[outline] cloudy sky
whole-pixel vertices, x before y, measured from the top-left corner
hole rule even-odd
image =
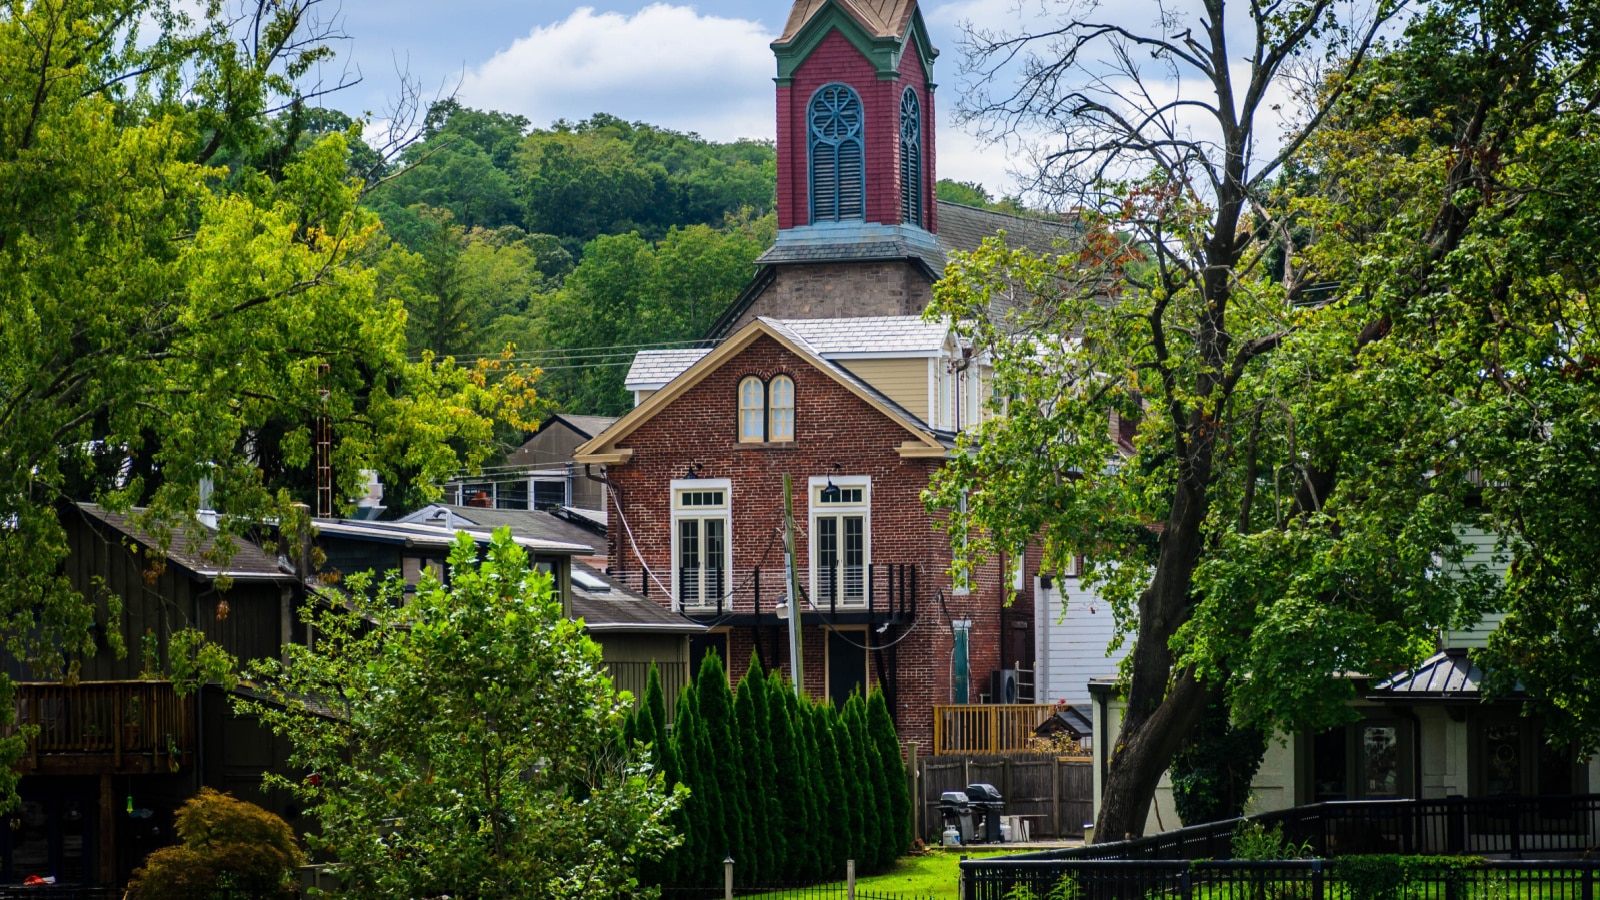
[[[774,137],[774,62],[768,44],[780,31],[790,6],[789,0],[714,0],[687,5],[645,0],[594,0],[593,6],[562,0],[343,0],[344,31],[351,36],[343,60],[359,68],[363,82],[329,100],[349,112],[382,114],[396,92],[401,69],[420,80],[429,96],[456,91],[465,105],[521,113],[540,126],[559,118],[578,119],[600,111],[723,140]],[[996,25],[1015,23],[1016,0],[925,0],[923,9],[934,43],[943,52],[935,68],[941,91],[938,175],[982,183],[997,195],[1011,189],[1012,158],[1004,148],[985,147],[949,122],[954,96],[960,22],[975,19]]]

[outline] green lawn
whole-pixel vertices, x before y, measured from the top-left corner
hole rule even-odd
[[[858,878],[858,889],[922,897],[949,898],[953,900],[959,899],[958,882],[958,863],[962,855],[974,858],[1019,852],[1015,850],[967,850],[957,852],[935,850],[919,855],[902,857],[893,869],[883,874]]]

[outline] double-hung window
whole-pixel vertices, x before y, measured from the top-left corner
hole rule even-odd
[[[811,525],[812,601],[819,608],[866,607],[869,587],[867,569],[870,562],[870,479],[845,477],[835,479],[811,478]]]
[[[685,479],[672,481],[674,580],[679,607],[686,610],[714,609],[727,603],[728,573],[731,566],[731,549],[729,539],[730,485],[727,479]]]

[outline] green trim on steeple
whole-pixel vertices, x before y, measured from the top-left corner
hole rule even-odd
[[[830,30],[836,29],[873,64],[880,80],[897,78],[904,50],[908,43],[915,41],[924,70],[924,79],[932,86],[932,63],[938,52],[932,45],[919,9],[914,10],[906,34],[899,38],[876,37],[867,31],[858,20],[832,0],[828,1],[789,42],[771,44],[778,63],[777,83],[781,85],[790,83],[796,70],[826,37]]]

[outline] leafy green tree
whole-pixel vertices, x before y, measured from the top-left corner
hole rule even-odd
[[[335,130],[303,143],[276,132],[271,111],[305,105],[296,80],[330,53],[311,0],[255,5],[241,18],[217,4],[178,8],[159,0],[50,0],[8,6],[0,16],[0,297],[0,556],[8,568],[0,593],[0,647],[42,679],[74,675],[73,658],[96,653],[95,608],[61,574],[68,547],[56,511],[63,500],[97,499],[111,507],[147,506],[146,529],[163,542],[198,503],[198,483],[206,476],[230,533],[269,516],[286,522],[292,500],[310,501],[313,423],[330,422],[339,498],[357,495],[366,468],[411,486],[390,493],[394,506],[430,496],[434,481],[493,450],[490,418],[515,410],[533,395],[475,379],[474,373],[406,357],[401,308],[374,293],[374,276],[361,264],[377,233],[377,221],[357,206],[359,187],[351,178],[350,134]],[[0,770],[8,772],[22,743],[13,735],[0,744]],[[0,784],[0,809],[15,802],[8,778]],[[103,629],[113,653],[123,653],[114,628]]]
[[[885,811],[888,824],[885,846],[879,860],[880,865],[889,865],[909,851],[912,838],[912,801],[907,785],[905,760],[884,693],[880,690],[873,690],[867,702],[868,730],[872,746],[869,752],[876,756],[881,767],[887,792],[886,800],[881,808]]]
[[[690,793],[685,808],[690,837],[684,852],[673,866],[681,884],[711,884],[717,876],[727,845],[724,827],[722,796],[716,788],[716,762],[699,709],[698,691],[692,682],[684,687],[677,704],[674,734],[674,753],[679,762],[682,783],[688,786]]]
[[[208,900],[223,893],[235,892],[258,898],[296,898],[295,868],[305,863],[304,856],[296,842],[293,829],[279,817],[255,805],[203,786],[197,795],[184,802],[175,816],[175,829],[181,844],[154,851],[134,873],[127,888],[131,900]]]
[[[320,828],[306,840],[342,865],[346,897],[625,897],[643,894],[636,867],[678,844],[666,822],[682,795],[668,790],[661,774],[615,739],[629,699],[616,693],[600,664],[600,650],[563,611],[548,576],[530,567],[525,551],[502,528],[494,536],[482,563],[473,540],[464,534],[451,549],[449,588],[429,573],[411,594],[395,572],[378,582],[366,573],[350,576],[340,602],[307,606],[302,618],[318,635],[314,648],[291,644],[285,662],[259,661],[251,673],[267,702],[241,701],[240,706],[291,743],[291,764],[316,776],[296,782],[268,779],[302,800]]]
[[[1345,5],[1301,1],[1264,12],[1209,3],[1201,16],[1134,38],[1201,86],[1195,94],[1215,137],[1203,142],[1131,91],[1107,106],[1049,82],[1050,64],[1031,69],[1015,98],[974,96],[969,111],[1043,126],[1073,151],[1057,156],[1040,179],[1062,189],[1059,198],[1090,210],[1080,251],[1039,265],[992,246],[952,270],[937,292],[937,312],[972,322],[979,349],[997,353],[995,396],[1009,398],[1004,414],[980,428],[935,492],[938,506],[978,510],[952,529],[987,554],[1042,536],[1049,565],[1083,554],[1132,646],[1126,670],[1129,713],[1108,766],[1096,837],[1106,841],[1142,833],[1155,786],[1190,729],[1218,694],[1241,723],[1300,732],[1347,720],[1352,687],[1336,671],[1393,671],[1434,650],[1438,633],[1503,602],[1497,573],[1467,565],[1461,535],[1470,528],[1499,529],[1485,472],[1519,454],[1470,456],[1509,431],[1473,422],[1492,387],[1526,405],[1523,380],[1551,365],[1516,334],[1558,335],[1550,275],[1572,254],[1571,238],[1521,220],[1537,238],[1514,242],[1506,229],[1539,180],[1562,177],[1544,164],[1583,144],[1573,125],[1588,114],[1562,99],[1589,95],[1590,3],[1434,4],[1407,21],[1403,38],[1385,47],[1375,37],[1402,5],[1379,2],[1359,21]],[[1316,88],[1294,95],[1294,130],[1274,154],[1252,155],[1286,60],[1313,55],[1332,61]],[[1122,44],[1084,18],[1069,17],[1057,31],[1017,38],[1040,49],[1071,33],[1080,62],[1097,47],[1117,67]],[[1231,10],[1258,18],[1248,67],[1217,65]],[[999,316],[979,309],[978,294],[1018,284],[1025,303]],[[985,40],[978,54],[991,65],[1021,45]],[[1113,421],[1132,447],[1113,441]],[[1182,152],[1155,150],[1169,137]],[[1506,380],[1487,374],[1509,361]]]
[[[950,179],[940,179],[936,184],[936,195],[937,199],[958,204],[1017,215],[1022,215],[1028,213],[1019,197],[1006,196],[997,201],[983,185],[975,182],[963,182]]]

